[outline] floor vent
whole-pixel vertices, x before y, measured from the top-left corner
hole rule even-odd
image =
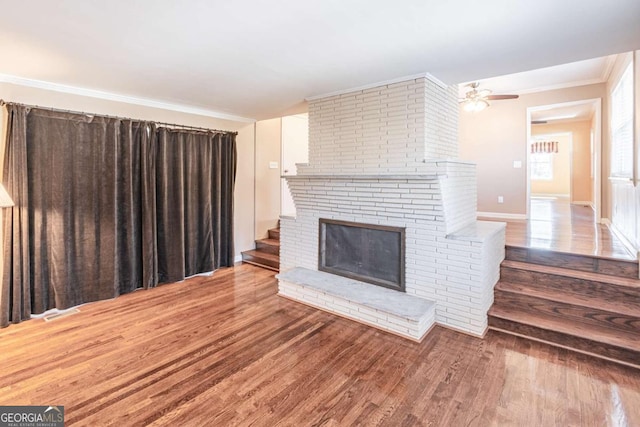
[[[65,317],[81,312],[79,310],[74,308],[74,309],[69,310],[62,312],[49,315],[45,317],[44,318],[45,321],[52,321]]]

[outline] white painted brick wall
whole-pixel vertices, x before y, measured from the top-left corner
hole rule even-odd
[[[309,101],[309,164],[298,169],[300,174],[364,174],[415,173],[424,168],[424,159],[452,159],[458,156],[457,133],[458,121],[457,90],[455,86],[444,88],[425,78],[421,78]]]
[[[381,224],[406,228],[405,253],[406,257],[405,276],[406,293],[436,302],[436,322],[477,335],[483,334],[487,325],[487,312],[493,300],[493,288],[498,278],[499,265],[504,257],[504,233],[476,241],[449,239],[448,221],[443,206],[449,204],[449,209],[466,211],[468,202],[464,198],[454,197],[450,200],[443,190],[443,183],[452,194],[456,195],[458,189],[470,188],[469,181],[475,182],[468,165],[451,162],[440,162],[440,170],[459,174],[450,179],[446,177],[421,178],[417,177],[366,179],[355,177],[298,176],[287,178],[296,206],[296,219],[284,217],[281,221],[281,272],[296,267],[318,270],[318,237],[319,217],[370,224]],[[466,215],[464,220],[456,219],[455,223],[469,225]],[[471,210],[475,216],[475,205]]]

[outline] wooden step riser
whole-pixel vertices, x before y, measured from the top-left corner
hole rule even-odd
[[[271,229],[269,230],[268,231],[268,236],[270,239],[274,239],[279,240],[280,236],[280,230],[278,229]]]
[[[510,260],[570,269],[574,270],[598,273],[633,279],[638,279],[639,276],[638,263],[630,261],[606,259],[572,254],[566,254],[530,248],[523,248],[506,246],[506,259]]]
[[[637,366],[640,366],[640,352],[635,351],[590,340],[586,338],[569,335],[560,332],[548,330],[496,317],[489,316],[489,325],[490,329],[506,331],[523,336],[533,338],[588,353],[600,356],[611,360],[623,362]]]
[[[640,311],[640,287],[636,288],[591,280],[557,275],[502,266],[500,280],[504,282],[514,283],[526,285],[530,287],[542,290],[549,289],[563,293],[584,296],[596,299],[600,298],[612,302],[618,301],[625,304],[637,304]]]
[[[279,267],[279,263],[270,259],[260,257],[246,254],[243,254],[242,257],[244,262],[248,262],[254,264],[269,267],[277,270]]]
[[[256,249],[262,251],[277,255],[279,255],[279,251],[280,247],[277,245],[273,245],[266,243],[258,241],[256,241]]]
[[[593,308],[563,303],[559,301],[553,301],[541,298],[504,291],[496,289],[495,293],[494,302],[494,307],[501,307],[554,317],[564,319],[569,322],[579,322],[596,326],[604,326],[610,328],[638,334],[640,340],[640,317],[610,312]]]

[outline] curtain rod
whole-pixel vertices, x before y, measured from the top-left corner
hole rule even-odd
[[[114,119],[137,121],[147,121],[145,120],[128,118],[126,117],[114,116],[102,114],[91,113],[79,111],[60,109],[49,107],[44,107],[37,105],[31,105],[13,102],[8,102],[0,98],[0,106],[3,106],[9,103],[25,107],[42,109],[50,111],[96,116]],[[197,130],[206,132],[223,133],[237,135],[238,131],[230,131],[185,125],[149,120],[157,125],[167,126],[188,129]]]

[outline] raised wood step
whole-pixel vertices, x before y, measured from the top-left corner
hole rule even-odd
[[[604,304],[616,305],[631,312],[640,313],[640,280],[563,268],[545,266],[515,261],[504,261],[501,265],[501,282],[516,284],[532,289],[538,289],[546,292],[555,291],[561,297],[574,297],[583,301],[590,300],[597,300]]]
[[[242,252],[242,258],[243,262],[244,262],[271,269],[275,271],[279,271],[279,257],[278,255],[267,252],[255,250],[250,250]]]
[[[622,363],[640,367],[640,340],[637,333],[631,333],[606,327],[600,327],[580,322],[569,322],[565,319],[558,317],[535,313],[523,312],[515,308],[499,307],[494,305],[489,312],[489,327],[494,330],[512,334],[545,342],[554,345]]]
[[[271,239],[267,238],[268,239],[264,239],[256,240],[256,250],[267,252],[278,255],[280,248],[280,241],[275,239]]]
[[[268,238],[271,239],[279,240],[280,238],[280,228],[276,228],[268,230]]]
[[[623,313],[610,306],[615,311],[609,311],[597,306],[597,300],[592,301],[588,304],[584,304],[575,298],[564,296],[556,292],[546,292],[542,290],[521,289],[516,285],[511,285],[507,283],[499,283],[495,290],[494,307],[501,309],[506,308],[520,311],[524,315],[531,314],[559,319],[569,323],[582,323],[586,326],[591,325],[598,328],[607,327],[617,331],[624,331],[636,335],[636,339],[640,341],[640,317],[637,316],[640,312],[636,310],[629,313]]]
[[[532,282],[526,283],[513,283],[501,281],[495,286],[495,294],[502,292],[513,292],[524,295],[555,301],[559,301],[568,304],[587,307],[604,310],[614,313],[619,313],[631,316],[636,316],[640,315],[640,304],[631,300],[623,294],[617,294],[605,288],[603,292],[587,293],[582,294],[571,289],[564,290]]]
[[[609,275],[633,279],[639,279],[639,274],[638,261],[631,259],[627,260],[585,255],[572,254],[541,249],[521,247],[508,245],[506,247],[506,260],[512,261],[516,261],[588,272],[592,272]]]

